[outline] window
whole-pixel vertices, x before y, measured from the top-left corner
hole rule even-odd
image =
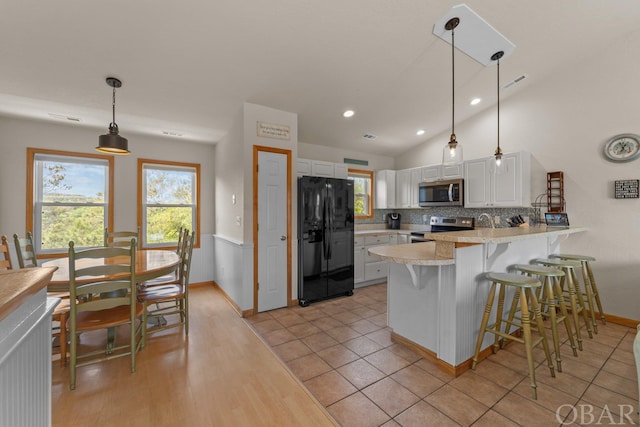
[[[67,252],[69,241],[73,240],[76,247],[102,246],[104,229],[109,225],[113,217],[113,196],[111,191],[112,185],[113,157],[105,155],[78,153],[28,148],[27,184],[29,189],[27,196],[27,231],[33,232],[35,251],[40,256],[45,257]]]
[[[354,210],[356,218],[373,218],[373,206],[372,202],[373,186],[373,171],[350,169],[348,171],[348,177],[354,181]]]
[[[173,246],[177,243],[180,227],[186,227],[197,236],[193,247],[199,246],[199,206],[200,164],[194,164],[151,160],[146,159],[138,159],[139,184],[138,195],[139,202],[138,215],[138,222],[141,229],[141,247],[168,247]]]

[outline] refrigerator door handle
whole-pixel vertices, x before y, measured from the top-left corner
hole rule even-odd
[[[329,231],[328,246],[327,256],[326,259],[331,259],[332,255],[332,241],[333,221],[333,217],[335,213],[333,207],[333,192],[329,193],[329,190],[327,199],[328,201],[328,227]]]

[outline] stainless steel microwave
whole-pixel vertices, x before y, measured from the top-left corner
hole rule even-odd
[[[463,179],[454,179],[450,180],[445,180],[429,182],[423,182],[419,184],[418,192],[419,196],[419,206],[423,207],[446,206],[463,206],[464,202],[463,191]]]

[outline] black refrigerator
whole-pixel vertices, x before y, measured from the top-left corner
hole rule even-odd
[[[305,176],[298,178],[298,277],[298,298],[300,306],[307,306],[311,302],[342,295],[352,295],[354,287],[354,208],[353,180]]]

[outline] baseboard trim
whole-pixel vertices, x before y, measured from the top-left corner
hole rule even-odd
[[[221,293],[225,300],[229,303],[239,316],[245,318],[253,315],[254,313],[253,309],[245,310],[243,311],[227,294],[215,281],[212,281],[211,284]]]

